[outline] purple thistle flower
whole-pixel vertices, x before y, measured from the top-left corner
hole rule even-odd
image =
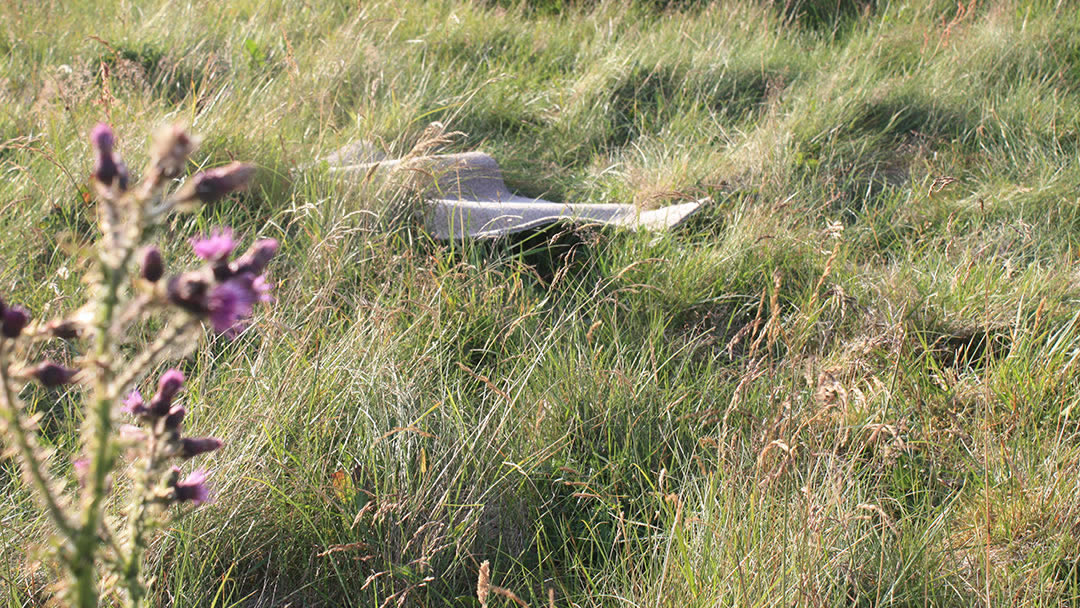
[[[29,315],[26,309],[17,305],[13,305],[4,309],[2,313],[2,328],[0,328],[0,332],[5,337],[13,339],[18,337],[29,322]]]
[[[248,318],[252,313],[254,303],[261,298],[255,287],[255,277],[249,274],[243,274],[229,279],[215,287],[209,294],[208,303],[210,321],[215,332],[232,337],[242,328],[244,319]]]
[[[64,367],[51,361],[44,361],[34,368],[32,372],[33,377],[37,379],[44,387],[57,387],[71,382],[78,371]]]
[[[274,298],[269,294],[273,287],[262,274],[253,280],[252,285],[254,293],[255,291],[257,302],[270,303],[274,302]]]
[[[93,176],[102,184],[106,186],[112,186],[115,179],[121,191],[126,190],[128,184],[129,174],[126,166],[113,151],[115,143],[115,135],[110,126],[104,123],[99,123],[93,130],[90,138],[96,154],[95,166]]]
[[[209,236],[191,239],[190,242],[197,256],[209,262],[220,262],[228,258],[232,253],[236,246],[232,230],[228,228],[214,229]]]
[[[197,455],[213,451],[219,449],[223,444],[221,440],[213,437],[190,438],[186,437],[181,440],[181,447],[180,458],[189,459]]]
[[[176,501],[181,502],[190,500],[196,505],[204,503],[208,501],[210,497],[208,488],[205,482],[207,478],[206,472],[202,470],[197,470],[181,481],[178,481],[174,486],[174,496]]]
[[[232,231],[227,228],[214,230],[209,236],[192,239],[191,243],[197,255],[208,261],[212,271],[212,279],[205,271],[184,273],[169,279],[166,291],[171,302],[196,316],[208,318],[214,332],[232,338],[243,328],[243,321],[250,317],[256,303],[273,301],[270,284],[261,273],[280,247],[276,239],[260,239],[244,255],[229,263],[228,258],[237,246]]]
[[[159,248],[151,245],[144,250],[141,263],[141,276],[151,283],[156,282],[164,275],[164,265],[162,255]]]
[[[123,401],[121,410],[126,413],[137,416],[146,414],[148,410],[144,399],[140,392],[136,389],[131,391]]]

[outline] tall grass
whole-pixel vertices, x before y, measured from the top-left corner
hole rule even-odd
[[[1077,471],[1077,252],[1080,173],[1080,14],[1065,2],[875,2],[831,14],[808,2],[640,3],[236,2],[10,3],[0,6],[0,234],[0,290],[44,313],[72,310],[86,295],[74,269],[86,266],[93,210],[84,203],[88,129],[105,117],[119,128],[121,152],[139,167],[140,134],[179,119],[216,138],[203,144],[200,167],[253,158],[263,168],[253,191],[167,228],[181,238],[223,223],[282,241],[277,306],[236,342],[220,342],[186,362],[193,429],[228,441],[212,461],[218,500],[165,532],[151,549],[161,606],[474,605],[480,563],[490,559],[491,581],[533,605],[596,606],[1072,605],[1080,598]],[[468,134],[448,149],[484,149],[499,159],[516,191],[563,200],[657,204],[708,195],[714,202],[687,226],[668,235],[555,230],[526,241],[437,243],[413,226],[385,220],[392,195],[310,164],[344,143],[365,138],[393,157],[408,152],[433,120]],[[40,560],[47,524],[5,459],[0,474],[0,578],[10,607],[46,603],[54,565]],[[43,415],[44,441],[58,448],[60,472],[81,418],[69,394],[23,395]],[[176,245],[166,259],[189,260],[192,253]]]

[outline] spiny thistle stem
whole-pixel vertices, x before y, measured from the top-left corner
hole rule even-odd
[[[114,374],[112,328],[120,296],[119,291],[127,275],[127,271],[137,243],[142,239],[145,202],[141,196],[129,196],[127,201],[132,215],[125,238],[104,238],[99,256],[100,267],[103,277],[102,291],[94,331],[95,339],[94,356],[91,364],[94,376],[94,398],[88,422],[94,427],[84,434],[87,453],[91,454],[88,489],[78,554],[94,556],[102,515],[102,504],[107,493],[108,474],[113,469],[112,411],[118,395],[111,391]],[[89,568],[79,577],[78,600],[80,606],[95,606],[97,601],[96,574],[95,568]],[[118,226],[102,226],[106,234],[122,234]],[[110,200],[105,207],[112,211],[118,203]],[[111,259],[110,253],[117,254],[116,259]],[[143,368],[133,366],[128,369],[138,370]]]
[[[158,432],[154,432],[148,441],[145,465],[133,481],[132,502],[128,512],[129,524],[129,543],[127,561],[121,565],[125,585],[128,591],[131,606],[135,608],[141,605],[145,590],[140,580],[141,561],[145,546],[145,529],[144,522],[146,514],[147,486],[158,466],[159,444]]]
[[[90,565],[79,564],[75,572],[76,580],[75,597],[78,606],[92,607],[97,605],[97,573],[93,565],[98,546],[98,531],[101,524],[102,506],[106,493],[107,476],[113,467],[113,456],[111,447],[113,400],[108,391],[113,372],[111,361],[111,327],[127,256],[116,266],[109,264],[103,256],[101,267],[105,281],[95,326],[95,350],[91,364],[94,374],[94,397],[87,421],[89,427],[84,437],[90,460],[88,491],[86,495],[80,536],[77,542],[77,554],[84,559],[89,558]]]
[[[116,435],[114,412],[122,395],[171,348],[206,320],[215,333],[231,338],[241,331],[257,303],[272,301],[263,272],[279,246],[273,238],[257,241],[247,253],[233,258],[236,243],[227,229],[190,242],[203,267],[165,279],[165,262],[158,247],[145,241],[155,221],[169,211],[211,202],[246,186],[255,168],[239,162],[196,174],[161,204],[171,182],[180,177],[198,141],[179,126],[164,128],[156,137],[149,167],[140,186],[128,190],[129,171],[114,150],[116,136],[108,125],[99,124],[90,135],[97,160],[91,182],[98,194],[101,237],[98,244],[97,287],[93,300],[69,318],[31,324],[29,311],[17,304],[9,306],[0,299],[0,431],[15,452],[27,484],[38,494],[65,543],[57,554],[69,577],[59,588],[64,598],[79,608],[96,608],[102,594],[99,565],[108,565],[112,572],[105,585],[117,583],[127,588],[127,605],[139,606],[148,592],[139,575],[152,524],[150,510],[188,502],[198,505],[211,499],[205,470],[195,470],[182,479],[180,466],[170,465],[171,460],[186,460],[221,448],[220,438],[184,436],[182,427],[188,406],[174,401],[185,380],[178,369],[169,369],[159,377],[157,393],[146,403],[136,389],[123,402],[124,409],[147,431],[135,430],[139,469],[135,467],[126,524],[127,539],[117,539],[106,519],[105,509],[121,444]],[[78,506],[62,501],[63,491],[48,474],[47,454],[37,445],[34,420],[23,415],[14,382],[32,378],[47,388],[70,383],[80,376],[91,385],[81,438],[82,457],[72,461],[83,490]],[[78,371],[48,360],[8,369],[16,340],[71,339],[85,333],[93,339]],[[159,338],[128,362],[117,350],[129,324],[146,311],[176,309],[177,315]],[[137,278],[133,271],[135,251],[144,248]],[[129,284],[135,288],[134,296],[126,293]]]

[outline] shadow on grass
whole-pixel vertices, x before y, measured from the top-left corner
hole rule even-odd
[[[643,135],[659,133],[678,114],[697,104],[704,104],[709,112],[731,122],[747,118],[763,109],[771,87],[786,80],[789,75],[779,70],[746,69],[698,72],[692,72],[683,67],[663,64],[651,67],[637,63],[616,83],[610,94],[608,107],[611,127],[604,142],[605,147],[623,147]]]
[[[794,23],[804,28],[820,32],[831,31],[835,33],[849,27],[859,18],[873,15],[879,4],[878,0],[764,0],[786,23]]]
[[[180,104],[201,89],[206,82],[212,78],[212,74],[205,68],[193,68],[183,61],[170,57],[166,50],[147,44],[131,47],[118,44],[113,46],[111,51],[102,52],[92,63],[93,66],[103,65],[112,73],[123,72],[124,64],[129,63],[139,66],[143,70],[144,78],[156,96],[160,97],[170,105]]]
[[[938,102],[911,95],[902,94],[881,100],[868,101],[850,124],[850,133],[854,135],[862,134],[882,137],[890,141],[901,141],[909,136],[919,135],[938,141],[961,140],[978,129],[978,122],[973,116],[960,109]]]

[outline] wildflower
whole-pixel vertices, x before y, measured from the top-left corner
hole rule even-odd
[[[127,167],[114,152],[115,136],[110,126],[104,123],[99,123],[93,130],[91,134],[91,142],[96,154],[95,166],[93,176],[100,183],[108,187],[114,186],[114,181],[121,191],[127,190],[129,176]]]
[[[181,446],[180,457],[186,459],[192,458],[197,455],[213,451],[219,449],[223,444],[221,440],[213,437],[189,438],[184,437],[181,441]]]
[[[155,246],[149,246],[144,250],[141,265],[141,276],[146,280],[153,283],[159,280],[164,275],[164,266],[161,251]]]
[[[208,236],[192,239],[191,244],[197,255],[212,264],[213,278],[204,271],[185,273],[170,279],[166,290],[169,300],[178,306],[195,315],[208,318],[215,333],[233,337],[242,329],[244,320],[250,317],[256,303],[274,301],[270,294],[271,286],[261,274],[279,248],[277,240],[265,239],[257,241],[247,253],[230,263],[227,259],[235,249],[236,243],[232,231],[226,228],[214,231]]]
[[[30,374],[44,386],[49,387],[55,387],[70,383],[78,372],[50,361],[45,361],[36,366]]]
[[[194,472],[182,481],[176,482],[174,486],[174,497],[177,502],[190,501],[197,505],[209,501],[209,490],[205,482],[207,478],[205,471],[199,470]],[[178,473],[179,469],[174,467],[174,472]]]
[[[232,230],[228,228],[213,230],[210,235],[200,238],[194,238],[189,241],[197,256],[209,262],[221,262],[231,255],[236,246]]]
[[[127,413],[137,416],[144,415],[149,411],[147,407],[144,399],[140,392],[136,389],[131,391],[123,401],[121,410]]]
[[[152,414],[159,417],[163,417],[168,415],[171,409],[172,401],[183,385],[184,377],[180,371],[175,369],[169,369],[163,374],[159,380],[158,391],[151,399],[149,409]]]
[[[232,278],[217,286],[211,291],[208,301],[210,323],[216,333],[232,336],[242,328],[242,322],[251,315],[254,303],[260,300],[261,294],[256,291],[255,282],[256,277],[249,274],[243,274]]]
[[[3,308],[2,315],[2,326],[0,326],[0,332],[5,337],[14,339],[20,335],[29,322],[29,315],[26,309],[17,305]]]
[[[242,328],[244,320],[251,316],[255,303],[272,301],[269,292],[271,287],[264,277],[245,273],[228,278],[211,287],[204,277],[190,273],[170,279],[167,291],[170,301],[191,313],[200,316],[208,316],[214,332],[232,337]]]

